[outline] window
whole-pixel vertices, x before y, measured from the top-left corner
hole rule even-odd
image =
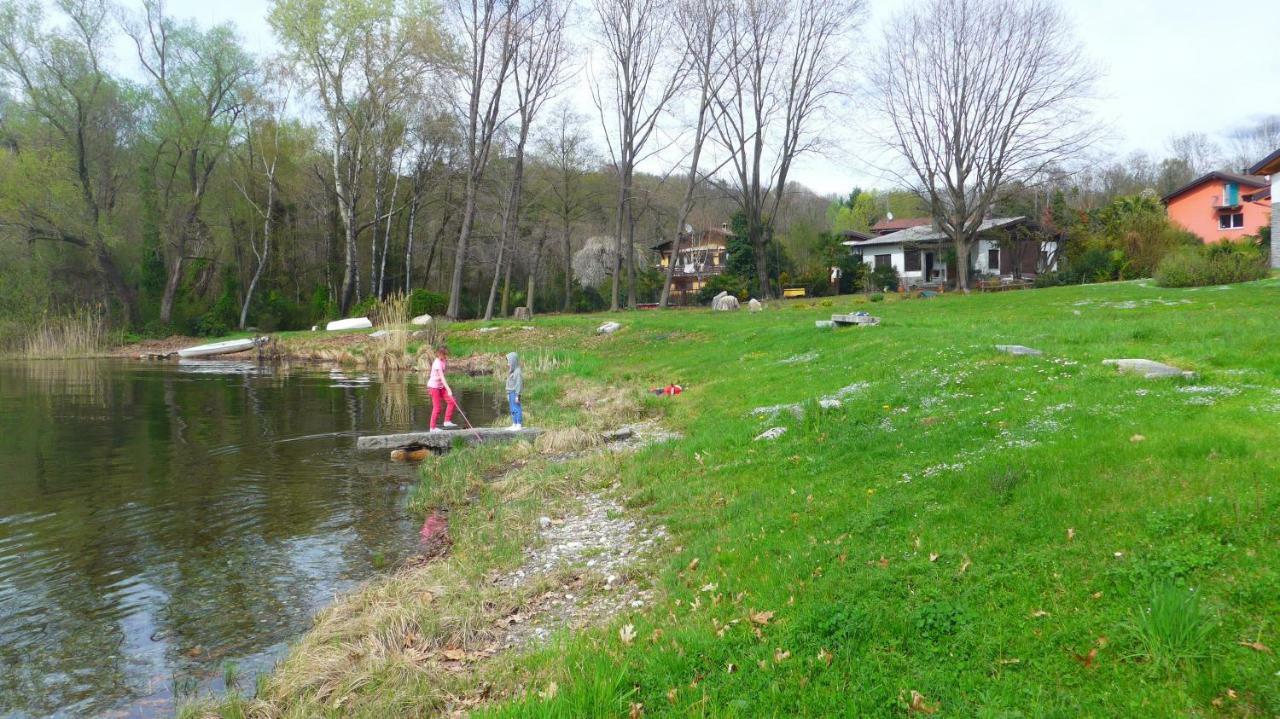
[[[875,268],[892,267],[891,258],[892,258],[891,254],[879,254],[874,257]]]
[[[1219,227],[1224,230],[1229,229],[1239,229],[1244,227],[1244,217],[1243,213],[1227,213],[1219,215]]]
[[[908,250],[905,254],[904,261],[905,271],[921,271],[921,252],[918,250]]]
[[[988,249],[987,264],[988,270],[994,270],[998,271],[1000,266],[999,257],[999,249]]]

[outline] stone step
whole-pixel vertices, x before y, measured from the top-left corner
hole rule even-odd
[[[482,427],[473,429],[462,429],[446,430],[435,433],[424,431],[394,434],[365,436],[357,438],[356,446],[357,450],[383,450],[392,449],[413,443],[417,443],[433,449],[444,450],[451,449],[458,440],[471,444],[483,442],[506,442],[518,440],[532,441],[542,434],[544,430],[528,428],[517,431],[513,431],[503,428]]]

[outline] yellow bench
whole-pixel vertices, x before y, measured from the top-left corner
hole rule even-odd
[[[797,287],[793,288],[784,288],[782,294],[784,299],[802,298],[806,297],[806,289],[803,287]]]

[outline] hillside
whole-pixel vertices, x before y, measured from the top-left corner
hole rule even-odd
[[[864,304],[861,298],[791,303],[759,314],[683,311],[618,314],[623,330],[604,338],[591,331],[607,317],[537,318],[534,330],[473,331],[478,325],[456,325],[449,333],[456,354],[520,350],[529,362],[527,422],[595,429],[647,414],[683,437],[625,453],[554,462],[529,447],[460,452],[428,465],[416,508],[448,506],[453,546],[449,558],[405,571],[377,591],[399,603],[380,617],[356,619],[329,614],[263,692],[268,715],[321,707],[333,715],[400,716],[483,707],[482,716],[1054,716],[1273,716],[1279,713],[1280,585],[1280,429],[1280,280],[1227,287],[1169,291],[1141,282]],[[589,566],[576,566],[521,594],[494,587],[494,575],[520,565],[522,544],[538,542],[540,515],[570,519],[590,508],[583,495],[608,498],[661,542],[623,577],[644,597],[577,633],[561,632],[523,653],[491,650],[498,624],[536,604],[541,592],[609,593]],[[1101,360],[1129,357],[1158,359],[1199,373],[1195,380],[1149,380],[1118,373]],[[859,308],[883,317],[881,327],[823,332],[813,320]],[[376,631],[382,656],[334,659]],[[1024,344],[1043,351],[1042,357],[995,352],[995,344]],[[682,396],[640,398],[644,389],[682,383]],[[423,648],[416,661],[393,648],[399,640]],[[775,425],[788,430],[773,442],[753,439]],[[463,650],[465,668],[434,653]],[[791,402],[769,419],[752,410]],[[414,607],[413,586],[432,593]]]

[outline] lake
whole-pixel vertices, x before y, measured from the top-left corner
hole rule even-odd
[[[384,453],[355,453],[358,434],[425,429],[431,406],[417,375],[382,378],[360,372],[263,368],[235,361],[150,364],[122,360],[0,362],[0,667],[0,717],[165,717],[191,692],[221,692],[224,667],[236,666],[241,689],[251,692],[256,672],[266,671],[334,595],[396,564],[415,551],[417,528],[405,508],[417,468],[391,463]],[[474,424],[488,424],[505,412],[505,398],[495,391],[463,390],[459,400]]]

